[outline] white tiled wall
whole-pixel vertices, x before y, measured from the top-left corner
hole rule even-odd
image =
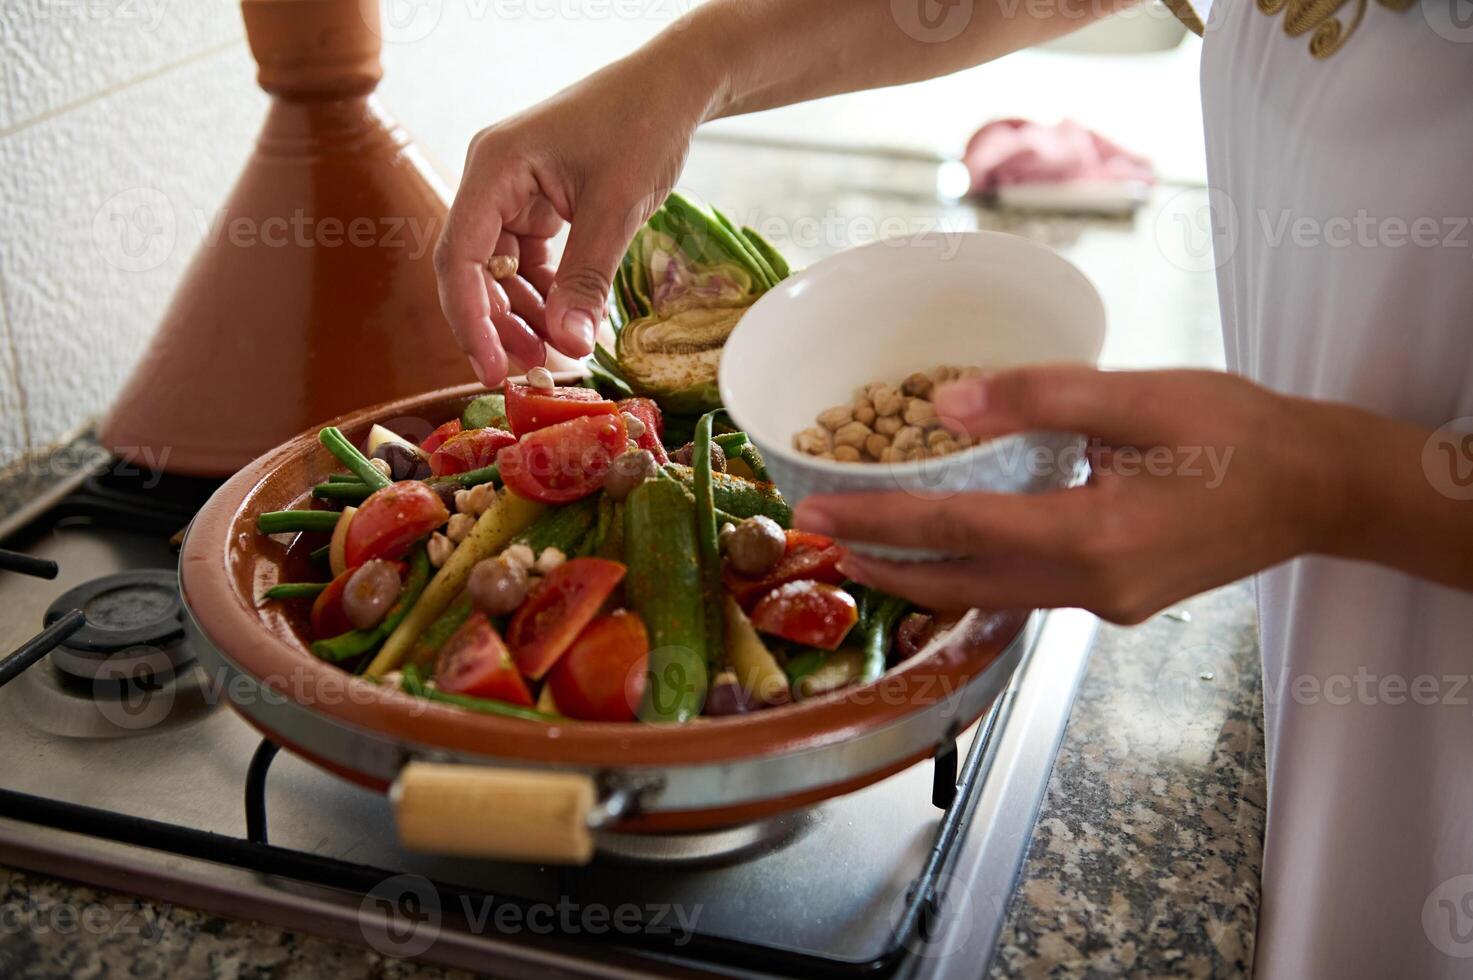
[[[255,84],[236,0],[0,0],[0,457],[0,464],[57,439],[107,406],[162,312],[175,284],[247,155],[267,103]],[[453,180],[460,170],[467,141],[479,127],[526,107],[643,42],[692,5],[695,0],[386,0],[383,100]],[[998,115],[1074,116],[1157,158],[1163,172],[1195,179],[1201,172],[1195,42],[1169,53],[1129,58],[1028,53],[938,81],[831,100],[714,124],[729,133],[954,151],[977,125]]]

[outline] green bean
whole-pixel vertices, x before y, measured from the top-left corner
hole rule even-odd
[[[894,596],[877,593],[870,590],[870,601],[865,619],[863,644],[864,660],[860,681],[865,682],[875,680],[884,674],[891,645],[897,623],[911,605],[905,600]]]
[[[349,441],[336,426],[328,426],[319,431],[319,441],[352,472],[373,491],[389,486],[392,482],[388,477],[372,466],[368,459]]]
[[[330,559],[331,549],[331,543],[320,546],[309,553],[309,559],[313,561],[325,561]]]
[[[340,516],[339,512],[312,510],[288,510],[261,513],[258,517],[257,522],[258,532],[265,534],[273,534],[286,532],[331,531],[336,525]]]
[[[378,625],[366,630],[354,630],[312,644],[312,652],[324,661],[339,662],[357,657],[378,647],[404,617],[419,597],[429,579],[430,568],[425,547],[417,548],[411,560],[409,573],[398,597]]]
[[[752,471],[756,479],[765,483],[771,483],[770,476],[766,468],[764,459],[755,444],[749,442],[742,446],[739,455]]]
[[[749,444],[749,439],[746,433],[741,431],[737,431],[713,436],[713,441],[720,446],[727,457],[739,455],[744,447]]]
[[[467,488],[486,483],[500,484],[499,468],[495,464],[461,473],[430,478],[426,482],[432,485],[442,485],[448,483],[454,483],[463,488]]]
[[[362,482],[355,474],[349,473],[332,473],[327,478],[327,482],[334,483],[358,483]]]
[[[709,661],[713,666],[719,663],[724,646],[724,608],[717,520],[712,485],[712,436],[713,412],[701,416],[696,425],[693,443],[692,466],[694,474],[695,518],[696,540],[700,559],[702,584],[706,610],[707,650]]]
[[[340,500],[355,503],[365,500],[372,492],[368,485],[356,480],[354,481],[331,481],[317,484],[312,487],[312,496],[319,499]]]
[[[263,595],[263,599],[274,600],[309,598],[314,598],[324,590],[329,583],[282,583],[268,589]]]
[[[511,704],[442,691],[427,687],[421,678],[419,670],[412,664],[403,669],[402,680],[402,689],[407,693],[430,700],[453,705],[472,711],[531,721],[554,723],[563,721],[556,716]]]

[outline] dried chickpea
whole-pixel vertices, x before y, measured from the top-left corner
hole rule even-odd
[[[459,512],[451,515],[445,530],[445,534],[451,542],[458,544],[466,537],[475,526],[476,518],[468,514]]]
[[[867,402],[862,405],[856,405],[853,410],[853,417],[855,421],[871,426],[877,417],[877,414],[872,405]]]
[[[898,415],[903,408],[902,397],[899,391],[888,384],[883,384],[872,395],[872,402],[877,415],[882,417]]]
[[[818,423],[823,427],[831,431],[837,431],[853,419],[853,408],[848,405],[840,405],[826,409],[817,416]]]
[[[861,451],[857,448],[851,445],[837,445],[833,452],[834,458],[839,461],[848,462],[859,462],[862,457]]]
[[[958,448],[954,439],[950,433],[943,429],[936,429],[929,433],[926,439],[926,446],[933,454],[944,455],[955,452]]]
[[[812,455],[818,455],[829,451],[832,445],[832,436],[827,430],[820,427],[810,427],[797,434],[795,438],[795,448],[802,452]]]
[[[904,418],[907,424],[919,426],[937,418],[934,406],[931,402],[921,398],[915,398],[905,407]]]
[[[443,566],[455,549],[454,543],[445,535],[439,532],[435,532],[431,536],[426,547],[428,559],[433,567],[438,568]]]
[[[896,433],[892,441],[892,447],[901,454],[908,455],[911,451],[925,447],[923,431],[915,426],[905,426]]]
[[[875,431],[888,437],[893,437],[904,425],[903,420],[897,415],[878,417],[874,424]]]
[[[919,398],[929,398],[933,388],[933,383],[930,377],[922,372],[914,372],[903,381],[901,387],[902,394]]]
[[[874,433],[865,440],[864,449],[870,456],[878,460],[881,456],[885,449],[889,448],[891,440],[888,436],[878,433]]]
[[[857,449],[862,446],[872,431],[868,426],[856,421],[851,421],[842,426],[834,435],[834,442],[836,447],[853,447]]]

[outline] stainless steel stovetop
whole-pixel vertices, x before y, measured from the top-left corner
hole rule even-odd
[[[399,849],[386,800],[284,754],[278,757],[224,704],[230,694],[196,665],[171,682],[138,684],[108,676],[84,682],[63,674],[48,655],[0,689],[0,863],[367,944],[392,955],[414,956],[505,976],[670,974],[979,976],[989,961],[1094,635],[1095,620],[1083,612],[1061,611],[1034,620],[1030,646],[1012,686],[985,720],[958,738],[956,751],[794,817],[720,834],[637,841],[610,837],[591,866],[571,869],[432,858]],[[168,537],[188,519],[201,487],[173,482],[143,490],[136,480],[102,472],[23,525],[0,523],[0,545],[57,561],[61,574],[53,582],[0,571],[0,653],[18,648],[41,629],[46,610],[68,589],[112,572],[175,566]]]

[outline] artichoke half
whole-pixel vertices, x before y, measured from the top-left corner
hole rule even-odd
[[[776,250],[751,228],[739,228],[716,209],[708,213],[679,194],[672,194],[635,236],[615,276],[613,322],[617,335],[616,354],[603,366],[618,373],[634,392],[654,398],[666,412],[691,415],[720,407],[715,379],[724,343],[743,313],[759,296],[789,274],[788,266]]]

